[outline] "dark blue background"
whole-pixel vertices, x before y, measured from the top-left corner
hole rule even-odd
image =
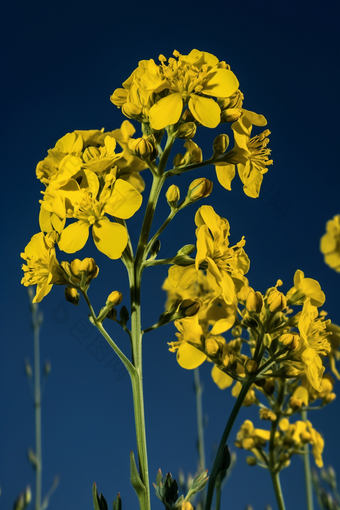
[[[3,8],[2,33],[2,109],[5,115],[2,125],[2,261],[1,422],[1,506],[6,510],[28,482],[34,487],[34,473],[25,456],[28,445],[34,447],[34,411],[23,369],[26,356],[33,362],[33,344],[26,288],[19,286],[22,273],[19,255],[34,234],[39,231],[38,216],[41,185],[35,176],[35,165],[63,134],[78,129],[117,129],[125,117],[109,101],[110,94],[128,77],[140,60],[171,55],[174,48],[186,55],[193,47],[210,52],[231,65],[245,96],[244,107],[265,115],[272,133],[270,142],[274,163],[265,177],[260,199],[246,198],[236,177],[230,193],[219,186],[212,167],[173,180],[184,194],[192,179],[205,176],[214,181],[213,194],[205,201],[231,222],[231,243],[246,235],[246,250],[251,260],[250,285],[263,292],[281,277],[287,292],[297,268],[319,281],[328,298],[324,307],[334,321],[340,323],[339,302],[339,276],[325,265],[318,245],[328,219],[339,213],[339,91],[338,14],[335,2],[218,2],[213,0],[199,7],[197,3],[131,2],[16,2]],[[110,503],[120,490],[125,510],[139,507],[129,480],[129,450],[136,451],[130,383],[111,353],[101,360],[91,354],[96,334],[87,321],[87,309],[83,301],[78,308],[64,302],[63,288],[55,287],[40,305],[45,318],[41,334],[41,357],[50,359],[53,367],[44,393],[42,417],[43,437],[43,490],[45,494],[57,473],[62,480],[50,503],[51,510],[62,508],[92,508],[91,487],[94,480]],[[177,476],[179,466],[186,473],[196,471],[196,414],[192,372],[181,369],[165,343],[175,338],[173,325],[144,337],[144,377],[150,473],[153,480],[159,467]],[[224,491],[223,508],[242,509],[251,502],[256,510],[263,509],[268,502],[275,506],[269,473],[245,465],[245,451],[238,451],[237,465]],[[210,419],[206,431],[206,455],[209,468],[212,449],[219,439],[234,401],[229,390],[222,392],[212,382],[208,363],[200,371],[204,383],[203,406]],[[121,290],[128,305],[127,277],[120,261],[112,262],[96,250],[91,240],[80,255],[94,257],[101,271],[90,293],[97,311],[112,290]],[[340,473],[339,402],[310,416],[312,423],[325,437],[324,461]],[[163,310],[165,295],[159,288],[166,275],[165,267],[146,270],[143,281],[143,327],[151,325]],[[193,217],[197,207],[192,206],[175,219],[163,237],[163,256],[169,256],[184,244],[195,242]],[[282,473],[282,483],[288,509],[305,508],[302,461],[294,457],[291,467]],[[215,132],[201,128],[195,139],[209,158]],[[231,445],[240,424],[247,418],[262,428],[256,408],[242,408],[231,439]],[[117,324],[107,326],[117,344],[128,353],[128,339]],[[168,213],[163,192],[154,225],[160,225]],[[135,243],[143,209],[129,222]],[[161,503],[153,497],[153,508],[162,508]]]

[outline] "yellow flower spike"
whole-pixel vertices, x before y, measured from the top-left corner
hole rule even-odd
[[[289,305],[302,305],[306,298],[310,298],[312,305],[318,307],[323,305],[325,301],[325,296],[324,292],[322,292],[320,284],[316,280],[309,278],[305,278],[304,273],[300,270],[296,270],[294,277],[294,286],[288,291],[287,296],[287,301]]]
[[[326,225],[326,233],[322,237],[320,243],[320,250],[323,254],[325,263],[330,267],[336,271],[340,273],[340,215],[337,215],[333,217],[333,219],[328,221]]]
[[[233,382],[233,379],[227,374],[218,368],[217,365],[214,365],[213,370],[212,368],[211,375],[213,380],[220,389],[223,390],[231,386]]]
[[[22,266],[24,273],[21,283],[25,286],[37,285],[36,295],[33,300],[33,303],[39,303],[50,291],[52,287],[52,277],[53,279],[52,268],[53,265],[58,265],[55,254],[55,250],[53,246],[51,246],[51,238],[47,243],[44,234],[41,232],[32,237],[21,256],[25,260],[27,265]]]

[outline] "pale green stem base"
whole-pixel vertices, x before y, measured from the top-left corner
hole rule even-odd
[[[34,395],[35,417],[35,431],[36,445],[35,449],[36,465],[36,480],[35,503],[35,510],[41,510],[42,479],[42,462],[41,427],[41,398],[40,375],[40,357],[39,334],[40,327],[38,315],[38,305],[32,303],[32,320],[34,332]]]
[[[307,510],[314,510],[313,498],[313,494],[312,479],[311,473],[310,460],[309,445],[305,444],[303,448],[305,453],[304,452],[303,458],[305,478],[306,493],[307,505]],[[303,421],[307,420],[307,410],[301,410],[301,416]]]

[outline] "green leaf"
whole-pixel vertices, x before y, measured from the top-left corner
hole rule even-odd
[[[97,487],[95,482],[94,482],[92,490],[93,500],[94,510],[101,510],[100,506],[99,505],[98,498]]]
[[[119,492],[115,501],[113,501],[113,510],[122,510],[122,504],[120,494]]]
[[[131,449],[130,456],[130,478],[132,486],[133,486],[138,497],[147,491],[140,477],[137,469],[134,455],[132,450]]]

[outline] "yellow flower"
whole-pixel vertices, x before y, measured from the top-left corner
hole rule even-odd
[[[249,260],[243,249],[245,242],[243,239],[233,247],[229,247],[229,224],[227,220],[218,216],[211,206],[202,206],[197,212],[195,217],[197,244],[197,252],[195,266],[172,266],[169,270],[169,281],[172,286],[186,288],[197,278],[197,273],[200,267],[204,265],[207,272],[208,282],[210,287],[215,290],[215,297],[221,296],[226,304],[231,304],[236,300],[235,291],[235,285],[232,277],[242,277],[249,269]]]
[[[236,77],[225,63],[220,61],[212,54],[193,49],[188,55],[182,55],[175,50],[174,55],[178,59],[170,58],[167,64],[164,57],[160,58],[161,64],[157,66],[153,60],[141,61],[138,67],[131,76],[123,85],[124,89],[117,89],[111,98],[112,102],[123,109],[123,113],[134,118],[141,118],[143,122],[148,119],[153,129],[160,130],[179,121],[185,104],[197,122],[207,127],[214,128],[220,123],[221,108],[211,97],[225,98],[231,96],[238,88],[238,81]]]
[[[89,234],[89,229],[92,225],[92,233],[93,239],[99,251],[105,254],[112,259],[120,258],[127,244],[128,238],[127,232],[125,227],[116,222],[111,222],[105,215],[106,213],[117,218],[128,219],[138,210],[142,202],[142,197],[138,191],[129,183],[121,179],[115,180],[114,174],[109,174],[106,178],[106,182],[98,200],[85,190],[82,194],[82,199],[74,207],[72,215],[77,221],[64,229],[61,234],[59,244],[60,249],[68,253],[74,253],[82,249],[86,244]]]
[[[294,353],[294,359],[303,362],[305,373],[309,381],[316,391],[321,391],[321,382],[323,373],[325,369],[323,366],[321,356],[325,356],[330,352],[331,348],[327,338],[329,334],[326,330],[327,323],[318,317],[318,312],[316,307],[311,304],[311,298],[306,298],[298,323],[298,328],[300,332],[300,346]]]
[[[33,303],[38,303],[49,293],[53,285],[51,284],[52,276],[52,266],[57,263],[55,253],[54,244],[51,240],[51,237],[45,237],[43,233],[41,232],[32,236],[31,240],[26,247],[24,253],[21,253],[21,257],[26,261],[27,265],[23,265],[24,276],[20,282],[25,286],[37,285],[36,295],[33,300]]]
[[[175,321],[175,325],[179,332],[175,334],[178,338],[178,341],[169,343],[171,352],[177,352],[177,361],[182,368],[189,369],[194,369],[201,365],[207,358],[206,354],[200,350],[202,347],[201,337],[203,336],[203,331],[198,321],[198,315],[186,318],[179,321]]]
[[[320,249],[324,256],[324,260],[326,264],[336,271],[340,273],[340,215],[337,215],[333,217],[333,219],[328,221],[326,225],[326,233],[322,237],[320,243]]]
[[[252,112],[245,112],[238,121],[232,124],[232,128],[234,132],[235,146],[231,153],[235,153],[234,158],[239,157],[239,161],[245,162],[238,162],[237,167],[239,176],[243,184],[243,189],[246,195],[250,197],[255,198],[259,196],[261,185],[263,180],[263,176],[268,170],[267,166],[271,165],[274,162],[268,158],[271,152],[267,147],[269,141],[268,136],[271,132],[267,130],[257,136],[250,138],[253,125],[264,125],[262,116],[258,116]],[[231,190],[231,183],[235,175],[235,165],[231,164],[219,163],[216,167],[216,171],[217,177],[221,185],[227,190]]]
[[[284,418],[279,422],[279,426],[283,434],[283,438],[281,440],[283,447],[289,447],[293,446],[294,450],[289,453],[289,457],[295,453],[299,453],[304,444],[308,443],[312,445],[312,451],[317,467],[323,467],[322,454],[324,446],[324,441],[322,437],[313,427],[310,421],[297,421],[293,424],[289,424],[288,418]]]
[[[288,304],[299,305],[303,304],[306,298],[310,298],[311,305],[318,307],[323,305],[325,301],[325,295],[321,288],[320,284],[316,280],[309,278],[305,278],[304,273],[300,270],[296,270],[294,277],[294,286],[288,292],[286,297],[288,302]]]

